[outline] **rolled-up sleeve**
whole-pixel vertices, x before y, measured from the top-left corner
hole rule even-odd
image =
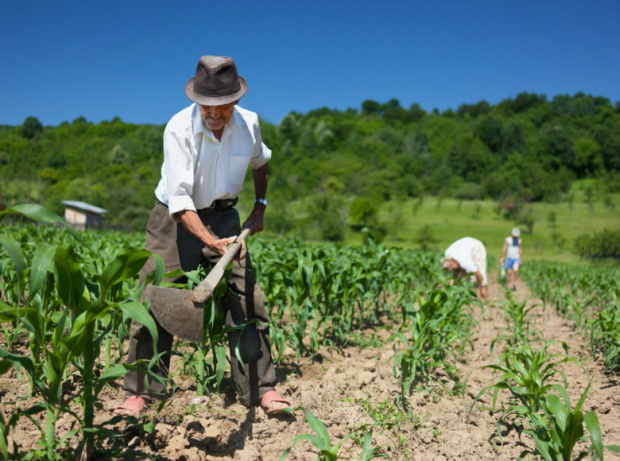
[[[258,152],[254,155],[253,155],[250,162],[253,169],[257,169],[267,163],[271,158],[272,151],[263,143],[261,142],[254,151]]]
[[[196,211],[194,203],[191,197],[194,185],[194,172],[191,146],[185,145],[188,141],[180,139],[177,133],[166,128],[164,135],[164,171],[168,200],[168,205],[170,216],[182,210],[189,210]]]
[[[250,161],[251,166],[253,169],[257,169],[261,167],[267,163],[271,158],[272,151],[266,146],[262,140],[262,136],[258,120],[256,120],[252,128],[253,136],[254,140],[254,144]]]

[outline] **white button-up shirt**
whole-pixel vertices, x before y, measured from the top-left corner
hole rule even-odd
[[[161,179],[155,191],[157,199],[168,206],[171,216],[182,210],[196,210],[209,207],[216,199],[235,198],[241,191],[249,164],[256,170],[271,159],[271,150],[263,143],[257,114],[235,105],[233,115],[224,130],[220,142],[202,123],[199,108],[195,103],[172,117],[165,128],[164,137],[164,160],[161,171]]]
[[[454,259],[458,263],[460,267],[468,273],[474,273],[480,270],[483,280],[483,285],[487,286],[486,263],[486,250],[481,241],[470,237],[464,237],[454,242],[446,249],[445,254],[446,258]]]

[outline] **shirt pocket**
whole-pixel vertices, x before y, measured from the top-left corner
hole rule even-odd
[[[243,185],[244,181],[250,162],[251,157],[249,155],[245,156],[239,156],[233,155],[230,157],[230,161],[229,176],[231,185],[237,189],[236,193],[239,193]]]

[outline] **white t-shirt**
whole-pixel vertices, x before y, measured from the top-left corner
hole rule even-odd
[[[247,170],[250,165],[256,170],[271,159],[271,150],[263,143],[257,114],[235,105],[233,115],[224,130],[220,142],[202,123],[199,108],[196,104],[192,104],[172,117],[164,131],[164,160],[161,171],[161,179],[155,191],[157,199],[168,206],[171,215],[183,210],[195,210],[209,207],[215,200],[236,197],[241,191]]]
[[[445,254],[446,258],[454,259],[458,263],[460,267],[468,273],[474,273],[480,270],[483,280],[483,285],[487,286],[486,261],[486,250],[482,242],[474,238],[468,237],[464,237],[454,242],[446,249]]]
[[[507,250],[506,257],[510,259],[519,259],[520,257],[520,246],[521,242],[520,238],[517,238],[517,245],[512,244],[514,243],[513,237],[507,237],[505,241],[507,246]]]

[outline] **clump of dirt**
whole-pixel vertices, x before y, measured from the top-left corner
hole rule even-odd
[[[373,444],[391,460],[443,461],[515,460],[526,448],[533,449],[533,443],[527,435],[519,436],[519,428],[508,423],[501,427],[502,440],[498,437],[496,425],[501,414],[491,412],[491,393],[474,402],[480,391],[498,380],[490,369],[481,367],[495,362],[502,351],[498,344],[490,355],[491,342],[503,332],[506,322],[500,306],[504,298],[503,287],[491,285],[485,308],[474,311],[478,325],[472,336],[473,346],[456,365],[463,380],[467,378],[465,389],[446,375],[437,373],[433,382],[414,389],[404,408],[397,408],[401,388],[392,371],[393,344],[386,329],[376,331],[378,347],[351,347],[340,350],[320,350],[320,360],[304,359],[296,360],[292,350],[278,369],[278,391],[315,415],[325,425],[333,443],[342,442],[339,453],[342,459],[357,459],[361,451],[360,441],[371,428]],[[226,380],[221,394],[197,399],[194,382],[180,375],[178,362],[173,361],[177,391],[173,399],[158,415],[154,408],[137,424],[120,421],[111,425],[116,436],[106,439],[104,446],[93,458],[103,460],[122,459],[276,461],[300,434],[313,434],[303,412],[269,417],[259,408],[248,409],[236,402],[231,380]],[[568,363],[563,369],[567,377],[571,399],[576,402],[592,377],[592,385],[584,410],[593,410],[599,415],[605,444],[619,444],[620,437],[620,387],[616,378],[606,375],[600,365],[592,359],[587,350],[587,341],[573,331],[570,324],[549,308],[545,310],[540,300],[532,299],[526,286],[520,283],[514,297],[536,305],[537,321],[536,326],[547,340],[566,341],[572,353],[585,364],[585,370]],[[32,403],[20,399],[28,390],[27,382],[12,372],[0,378],[0,402],[5,421],[15,404],[23,407]],[[33,424],[24,418],[10,435],[22,452],[35,448],[40,433]],[[120,386],[104,390],[96,417],[97,423],[113,421],[112,410],[124,400]],[[301,441],[290,452],[288,460],[317,460],[318,451],[307,441]],[[59,423],[59,434],[68,432],[74,424],[74,419],[66,414]]]

